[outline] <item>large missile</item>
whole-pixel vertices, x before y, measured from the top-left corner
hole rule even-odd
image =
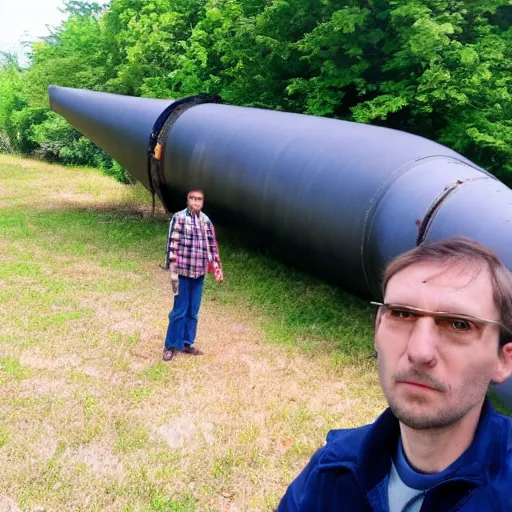
[[[465,235],[493,249],[512,271],[512,190],[489,173],[458,153],[427,139],[392,129],[312,116],[220,104],[205,97],[186,98],[178,101],[130,97],[105,93],[49,86],[50,107],[122,164],[134,177],[156,193],[168,211],[175,211],[181,204],[174,201],[193,187],[205,190],[209,206],[227,218],[264,234],[278,249],[285,260],[298,264],[364,297],[378,297],[382,272],[388,260],[425,241],[432,241],[455,235]],[[512,385],[511,381],[497,390],[512,408]]]

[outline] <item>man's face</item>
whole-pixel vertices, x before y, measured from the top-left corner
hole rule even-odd
[[[411,315],[397,311],[387,312],[383,307],[376,320],[375,347],[378,354],[378,367],[381,384],[391,409],[403,424],[415,429],[442,428],[455,424],[471,410],[481,405],[491,380],[504,380],[502,356],[498,350],[498,326],[486,325],[469,329],[467,324],[448,321],[437,322],[433,317]],[[474,266],[454,263],[445,265],[425,262],[412,265],[395,274],[388,283],[384,303],[406,305],[426,310],[464,314],[491,320],[499,320],[499,314],[494,304],[491,280],[488,271]]]
[[[193,191],[188,194],[187,200],[187,204],[191,211],[195,213],[199,213],[201,210],[203,206],[204,200],[203,194],[197,191]]]

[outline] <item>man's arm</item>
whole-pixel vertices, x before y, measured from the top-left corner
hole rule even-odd
[[[206,224],[207,241],[210,251],[212,259],[215,269],[215,280],[218,282],[223,282],[224,278],[218,248],[214,227],[210,220]]]
[[[207,229],[207,241],[210,247],[210,251],[212,255],[212,260],[216,263],[221,267],[221,263],[220,258],[216,236],[214,227],[211,221],[207,221],[206,225]]]

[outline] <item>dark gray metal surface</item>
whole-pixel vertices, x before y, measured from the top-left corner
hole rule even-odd
[[[168,187],[183,191],[193,187],[202,187],[207,191],[208,201],[264,230],[294,250],[297,258],[306,259],[310,267],[333,281],[360,294],[376,296],[381,270],[388,259],[415,245],[418,229],[416,222],[443,188],[455,179],[480,176],[496,181],[462,156],[434,142],[399,131],[317,117],[222,105],[205,104],[191,109],[181,116],[168,137],[165,153]],[[392,189],[398,200],[387,204],[384,216],[380,203]],[[426,183],[423,189],[416,189],[414,182],[419,179]],[[420,200],[410,201],[411,186]],[[429,179],[432,173],[436,174],[436,180]]]
[[[463,234],[492,247],[512,270],[512,191],[491,175],[454,151],[424,138],[391,129],[310,116],[226,105],[204,104],[189,109],[178,118],[167,136],[162,164],[163,168],[165,197],[177,197],[193,187],[204,188],[210,205],[227,215],[263,232],[280,247],[286,260],[299,263],[333,282],[364,296],[378,297],[382,270],[389,260],[423,240],[433,240]],[[170,101],[128,97],[50,86],[51,107],[121,163],[132,175],[147,187],[147,144],[153,124]],[[504,385],[497,390],[512,408],[512,394]]]
[[[140,98],[86,90],[49,86],[50,108],[57,113],[61,115],[75,128],[98,145],[130,172],[132,176],[148,188],[147,147],[151,130],[160,113],[173,101],[153,99],[145,101]]]

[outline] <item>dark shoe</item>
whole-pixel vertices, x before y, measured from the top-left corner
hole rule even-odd
[[[184,353],[186,354],[198,356],[199,355],[203,355],[203,352],[190,345],[185,345],[183,352]]]
[[[163,354],[163,360],[165,361],[169,361],[173,359],[174,358],[176,354],[176,350],[174,349],[164,349]]]

